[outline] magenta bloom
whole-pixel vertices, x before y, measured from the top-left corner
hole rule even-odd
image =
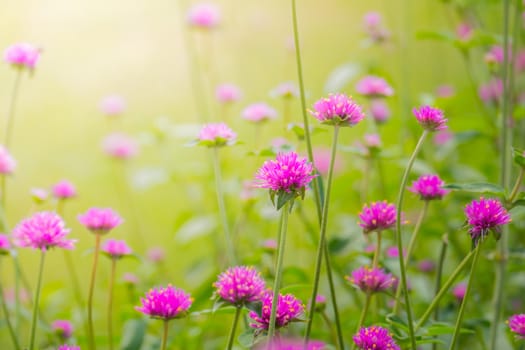
[[[92,207],[84,214],[79,215],[78,218],[79,222],[83,225],[89,230],[96,234],[105,234],[121,224],[123,220],[118,214],[110,208],[100,208]]]
[[[38,61],[40,54],[40,50],[32,45],[27,43],[18,43],[8,47],[4,52],[4,60],[11,65],[16,68],[23,68],[34,69]]]
[[[270,95],[274,97],[278,97],[286,99],[297,98],[300,94],[300,93],[299,89],[295,83],[291,82],[283,82],[270,92]]]
[[[190,25],[194,27],[206,29],[210,29],[215,27],[219,24],[220,20],[220,12],[218,7],[213,4],[209,3],[200,3],[191,7],[188,13],[187,18]]]
[[[485,60],[487,63],[491,63],[502,64],[504,60],[504,51],[503,47],[499,46],[495,45],[497,46],[492,46],[492,48],[487,52],[485,56]]]
[[[315,303],[315,309],[313,309],[317,312],[321,312],[326,308],[326,304],[327,300],[325,296],[321,294],[317,294],[316,296]],[[311,301],[310,302],[311,304]]]
[[[148,250],[147,253],[148,260],[152,261],[150,262],[158,263],[162,262],[165,258],[165,252],[164,248],[160,247],[153,247]]]
[[[479,96],[483,102],[496,104],[499,103],[503,94],[503,80],[495,78],[486,83],[481,85],[478,92]]]
[[[271,345],[271,349],[276,350],[322,350],[326,348],[326,344],[324,342],[316,340],[311,340],[305,345],[303,339],[293,339],[281,338],[273,341]],[[256,345],[255,350],[264,350],[268,349],[268,342],[263,342]]]
[[[80,350],[82,349],[78,346],[74,345],[63,344],[65,345],[60,345],[57,350]]]
[[[420,271],[425,273],[429,273],[435,270],[436,266],[434,262],[433,261],[429,259],[425,259],[420,261],[417,266]]]
[[[384,101],[376,99],[371,102],[370,109],[370,113],[372,117],[376,123],[381,124],[387,121],[391,114],[391,112],[388,107],[386,103]]]
[[[208,147],[221,147],[226,145],[230,145],[235,143],[237,136],[237,134],[224,123],[210,123],[204,125],[200,131],[198,138],[199,144],[204,145]]]
[[[466,283],[461,282],[454,286],[453,290],[452,288],[452,293],[455,298],[458,302],[461,302],[463,299],[465,295],[467,286]]]
[[[265,103],[259,102],[260,103],[255,103],[248,106],[243,110],[242,115],[244,119],[255,123],[259,123],[274,119],[277,117],[277,111]]]
[[[380,231],[391,228],[395,225],[396,221],[396,209],[394,204],[390,204],[385,201],[380,202],[373,202],[368,206],[364,205],[362,210],[359,216],[360,219],[359,226],[363,228],[365,234],[374,231]]]
[[[221,299],[238,307],[244,306],[244,304],[260,300],[265,290],[265,282],[259,273],[253,267],[239,266],[229,268],[229,269],[218,276],[218,280],[214,284],[217,294]]]
[[[102,146],[104,151],[109,155],[115,158],[120,159],[128,159],[133,157],[138,154],[139,146],[135,139],[123,133],[115,132],[108,135],[103,141]]]
[[[77,240],[69,240],[65,238],[69,234],[70,230],[65,227],[65,223],[59,215],[53,212],[38,212],[29,218],[22,220],[14,229],[12,235],[15,244],[21,247],[30,247],[36,249],[46,250],[53,247],[58,247],[66,249],[73,249]]]
[[[418,109],[414,108],[413,113],[420,125],[426,130],[432,132],[447,129],[447,119],[444,118],[443,112],[439,109],[428,106],[423,106]]]
[[[510,317],[507,322],[511,331],[516,334],[519,338],[525,339],[525,314],[515,314]]]
[[[365,14],[363,19],[365,32],[372,40],[376,42],[380,42],[385,40],[389,37],[390,33],[383,27],[381,14],[377,12],[369,12]]]
[[[323,124],[343,126],[352,126],[358,123],[364,118],[364,114],[361,109],[362,108],[351,99],[353,98],[340,93],[338,94],[330,94],[327,98],[323,98],[317,101],[313,106],[314,110],[309,112]]]
[[[0,255],[4,254],[8,254],[10,249],[11,249],[11,244],[8,236],[4,234],[0,234]]]
[[[412,187],[409,188],[409,191],[419,195],[421,200],[429,200],[440,199],[450,191],[443,189],[444,181],[439,178],[439,176],[430,174],[431,175],[424,175],[420,176],[417,180],[413,182]]]
[[[222,103],[226,104],[235,102],[241,99],[242,95],[242,94],[240,90],[237,86],[233,84],[226,83],[218,86],[217,87],[215,92],[217,100]]]
[[[304,313],[304,305],[296,298],[291,294],[283,295],[279,293],[276,317],[276,328],[278,329],[286,326],[291,322],[299,318]],[[249,312],[249,317],[256,322],[251,324],[250,327],[258,329],[263,329],[267,330],[269,327],[270,318],[272,306],[273,294],[272,290],[267,290],[262,297],[262,305],[261,314],[259,315],[254,311]]]
[[[141,306],[134,307],[136,310],[153,318],[168,320],[184,317],[194,300],[184,290],[176,288],[170,285],[166,287],[164,288],[155,288],[146,293],[145,298],[141,298]]]
[[[13,173],[16,167],[16,162],[15,160],[4,146],[0,145],[0,174],[4,175],[8,175]]]
[[[70,182],[66,180],[61,180],[61,181],[54,185],[52,189],[53,196],[58,199],[66,199],[74,197],[77,195],[76,189],[74,185]]]
[[[469,23],[465,22],[464,22],[458,25],[456,29],[456,34],[458,38],[462,41],[468,41],[472,37],[474,30],[474,29]]]
[[[395,279],[391,274],[387,273],[381,268],[371,268],[364,266],[362,266],[352,272],[351,276],[347,276],[344,278],[357,287],[361,290],[366,293],[375,293],[384,291],[391,287],[395,280]]]
[[[395,342],[388,330],[379,326],[371,326],[366,328],[364,327],[361,328],[355,336],[354,334],[353,340],[359,350],[400,350],[400,348]]]
[[[360,94],[369,97],[386,97],[391,96],[395,93],[392,88],[383,78],[375,76],[366,76],[359,81],[356,86],[356,91]]]
[[[108,239],[102,246],[102,252],[106,253],[110,258],[115,259],[119,259],[127,255],[130,255],[132,252],[131,248],[127,245],[125,241],[123,240]]]
[[[99,107],[102,112],[107,116],[113,117],[121,115],[125,111],[126,107],[126,102],[122,96],[116,95],[110,95],[103,98],[100,103]]]
[[[64,320],[55,320],[52,324],[51,326],[53,330],[60,338],[65,340],[71,337],[73,333],[73,327],[70,321]]]
[[[482,237],[491,229],[495,234],[498,239],[501,232],[501,226],[510,223],[511,219],[510,216],[499,200],[495,199],[484,199],[482,196],[479,201],[474,200],[469,204],[467,204],[464,211],[467,218],[467,224],[470,226],[469,231],[471,237],[474,241],[476,243],[478,239]]]

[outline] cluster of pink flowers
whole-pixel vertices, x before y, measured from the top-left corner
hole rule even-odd
[[[423,106],[418,109],[413,109],[413,113],[420,125],[426,130],[432,132],[447,129],[447,120],[444,116],[443,112],[439,109],[428,106]]]
[[[342,126],[352,126],[358,123],[364,118],[364,114],[361,109],[361,107],[352,100],[352,98],[344,94],[332,94],[327,97],[319,100],[314,104],[313,109],[310,113],[323,124]]]
[[[356,86],[356,91],[360,94],[369,97],[386,97],[391,96],[395,93],[393,89],[383,78],[375,76],[366,76],[359,81]]]
[[[525,339],[525,314],[515,314],[510,317],[507,321],[510,329],[518,338]]]
[[[467,224],[470,226],[469,231],[471,237],[475,243],[491,229],[498,236],[501,231],[501,226],[510,223],[511,217],[499,200],[495,199],[486,199],[482,197],[477,201],[475,200],[465,206],[465,214],[467,218]]]
[[[412,187],[409,188],[410,191],[414,193],[419,195],[422,200],[431,200],[440,199],[450,191],[443,189],[444,181],[440,179],[437,175],[429,174],[431,175],[424,175],[420,176],[417,180],[413,182]]]
[[[105,234],[116,227],[123,223],[123,219],[113,209],[109,208],[98,208],[94,207],[89,209],[86,213],[79,215],[78,218],[79,222],[89,230],[97,234]]]
[[[254,123],[259,123],[274,119],[278,116],[276,110],[269,106],[268,104],[260,102],[261,103],[255,103],[248,106],[243,110],[242,115],[244,119],[250,121]]]
[[[388,330],[379,326],[371,326],[366,328],[364,327],[360,329],[356,335],[354,335],[353,340],[358,349],[363,350],[400,350],[400,348],[395,342],[392,336]]]
[[[228,83],[220,84],[216,89],[215,94],[218,101],[225,104],[235,102],[241,99],[242,95],[241,91],[236,85]]]
[[[296,297],[291,294],[283,295],[279,293],[277,306],[276,321],[275,325],[277,329],[287,326],[291,322],[299,318],[304,312],[304,305]],[[261,297],[262,305],[261,313],[260,315],[253,311],[249,312],[249,317],[256,322],[250,324],[250,327],[260,329],[268,329],[269,327],[273,296],[273,292],[271,290],[267,290],[265,294]]]
[[[65,228],[65,223],[59,215],[53,212],[38,212],[29,218],[25,219],[15,227],[12,234],[15,244],[21,247],[28,247],[36,249],[46,250],[50,248],[57,247],[67,249],[73,249],[77,240],[70,240],[66,238],[71,230]]]
[[[125,241],[122,240],[108,239],[102,246],[101,250],[111,258],[114,259],[119,259],[127,255],[132,254],[132,249],[127,245]]]
[[[21,68],[34,69],[39,59],[41,50],[32,45],[27,43],[18,43],[8,47],[4,53],[4,60],[8,63],[17,68]]]
[[[360,219],[359,226],[363,228],[365,234],[366,233],[376,231],[380,231],[385,230],[391,228],[395,225],[396,221],[396,206],[385,201],[381,202],[374,202],[369,205],[371,206],[364,205],[362,210],[359,216]]]
[[[104,151],[109,155],[115,158],[120,159],[128,159],[133,157],[137,155],[139,150],[139,146],[135,139],[126,134],[119,132],[115,132],[110,134],[103,140],[102,145]]]
[[[190,8],[187,15],[187,19],[189,24],[194,27],[204,29],[211,29],[219,25],[221,19],[221,15],[219,9],[216,5],[209,3],[199,3]]]
[[[134,307],[136,310],[153,318],[168,320],[184,317],[192,304],[193,300],[190,295],[185,292],[184,290],[176,288],[170,285],[164,288],[155,288],[146,293],[145,297],[141,299],[141,306]]]
[[[216,289],[216,293],[221,299],[238,307],[248,303],[260,300],[264,293],[265,289],[265,282],[259,273],[253,267],[239,266],[231,268],[219,275],[217,282],[213,283]]]
[[[0,145],[0,174],[4,175],[8,175],[13,173],[16,167],[16,161],[4,146]]]
[[[198,137],[199,143],[208,147],[220,147],[233,144],[236,140],[237,134],[224,123],[210,123],[204,125],[201,129],[199,133]]]
[[[362,266],[352,272],[350,276],[345,277],[348,281],[356,286],[362,291],[366,293],[375,293],[384,291],[388,289],[394,284],[395,278],[391,274],[387,273],[381,268],[370,268],[366,266]]]

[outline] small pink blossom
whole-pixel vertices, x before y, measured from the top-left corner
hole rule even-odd
[[[191,7],[188,12],[187,17],[188,23],[192,26],[197,28],[206,29],[211,29],[219,25],[221,19],[221,15],[218,7],[211,3],[198,3]]]
[[[49,195],[49,193],[47,189],[39,188],[32,188],[30,191],[31,196],[34,201],[38,204],[40,204],[44,202],[48,199]]]
[[[240,89],[235,84],[225,83],[217,86],[215,93],[217,100],[222,103],[225,104],[236,102],[242,98],[242,94]]]
[[[110,208],[98,208],[94,207],[89,209],[85,214],[78,215],[79,222],[89,230],[96,234],[105,234],[121,224],[122,224],[123,220],[115,211]]]
[[[35,68],[40,56],[40,49],[39,49],[32,45],[27,43],[18,43],[8,47],[4,52],[4,60],[11,65],[16,68],[27,68],[31,70]]]
[[[435,133],[433,139],[433,143],[436,145],[440,146],[445,144],[452,140],[454,136],[450,131],[446,130],[442,130]]]
[[[461,22],[456,28],[456,34],[459,40],[463,41],[463,42],[467,41],[471,39],[473,35],[474,29],[470,24],[466,22]]]
[[[444,85],[439,85],[436,89],[436,96],[440,98],[449,98],[454,96],[455,92],[454,88],[452,85],[442,84]]]
[[[487,103],[498,104],[501,100],[503,93],[503,80],[495,78],[486,83],[481,85],[478,91],[479,96],[483,102]]]
[[[478,200],[480,201],[474,200],[465,206],[465,214],[467,218],[467,223],[470,227],[468,231],[475,243],[491,229],[495,234],[498,239],[501,232],[501,226],[505,225],[511,222],[511,217],[501,202],[497,199],[486,199],[482,197]]]
[[[420,125],[426,130],[432,132],[438,131],[442,130],[447,129],[447,119],[445,118],[443,113],[440,109],[428,106],[423,106],[418,109],[414,108],[413,113],[417,120]]]
[[[318,147],[313,150],[314,165],[317,171],[325,177],[328,173],[330,163],[331,153],[330,149],[322,147]],[[343,165],[343,161],[341,157],[336,154],[333,171],[337,174],[342,171]]]
[[[319,312],[321,312],[325,310],[327,301],[327,297],[321,294],[317,294],[315,300],[315,306],[314,311]]]
[[[113,133],[108,135],[103,141],[102,145],[103,149],[108,155],[118,159],[128,159],[133,157],[137,155],[139,150],[139,146],[135,139],[126,134],[118,132]]]
[[[411,187],[408,189],[413,193],[418,194],[422,200],[429,200],[442,199],[449,191],[443,189],[444,181],[439,178],[439,176],[432,174],[420,176],[417,180],[413,182]]]
[[[67,180],[61,180],[52,187],[52,192],[54,197],[58,199],[66,199],[76,197],[77,194],[75,186],[69,181]]]
[[[280,84],[270,92],[270,95],[276,97],[287,99],[296,98],[300,96],[300,92],[298,87],[295,83],[291,82],[284,82]]]
[[[16,167],[16,162],[15,160],[4,146],[0,145],[0,174],[4,175],[8,175],[13,173]]]
[[[356,86],[356,91],[360,94],[369,97],[386,97],[391,96],[395,93],[393,89],[383,78],[375,76],[366,76],[359,81]]]
[[[399,256],[399,250],[397,246],[389,246],[388,248],[387,246],[385,253],[388,258],[398,258]],[[406,252],[404,248],[403,251],[403,256],[406,256]]]
[[[252,302],[259,301],[263,295],[265,290],[265,282],[258,271],[254,267],[240,266],[230,268],[218,276],[218,280],[213,285],[216,289],[216,293],[222,300],[239,307]]]
[[[330,94],[327,98],[323,98],[314,103],[313,110],[309,112],[318,120],[322,123],[325,124],[341,126],[354,126],[364,118],[364,114],[361,109],[361,107],[352,100],[352,98],[343,94]]]
[[[360,328],[357,334],[353,336],[353,340],[355,344],[359,350],[399,350],[401,349],[396,343],[388,329],[378,326],[371,326],[366,328],[364,327]]]
[[[467,286],[465,282],[464,284],[463,282],[456,285],[455,286],[452,290],[452,294],[458,302],[461,302],[463,299],[465,295]]]
[[[262,246],[264,249],[265,250],[270,253],[274,253],[277,251],[278,245],[276,240],[274,239],[267,239],[262,242]]]
[[[364,144],[367,148],[372,149],[376,149],[381,148],[382,144],[379,134],[374,134],[376,133],[372,134],[365,134],[364,137]]]
[[[396,221],[396,208],[394,204],[390,204],[385,201],[380,202],[373,202],[368,206],[364,205],[362,210],[359,216],[360,221],[359,226],[363,228],[365,234],[374,231],[380,231],[385,230],[391,228],[395,225]]]
[[[499,46],[492,46],[490,50],[486,53],[484,58],[486,63],[491,64],[502,64],[504,60],[504,51],[503,47]]]
[[[53,212],[38,212],[29,218],[22,220],[14,229],[12,235],[15,244],[21,247],[30,247],[35,249],[48,250],[49,248],[58,247],[66,249],[73,249],[77,240],[72,240],[66,239],[70,231],[69,229],[65,228],[65,223],[59,215]]]
[[[432,260],[428,259],[424,259],[419,262],[417,266],[420,271],[425,273],[429,273],[435,270],[436,265],[435,264]]]
[[[51,326],[54,331],[60,338],[64,340],[68,339],[72,336],[73,332],[73,327],[70,321],[66,320],[57,320],[53,321]]]
[[[147,257],[150,261],[155,263],[159,263],[165,260],[165,257],[166,253],[164,248],[160,247],[151,247],[147,252]]]
[[[11,249],[11,245],[10,241],[9,236],[8,236],[4,234],[0,234],[0,255],[7,254],[8,254],[10,249]]]
[[[386,273],[383,269],[377,268],[371,268],[366,266],[362,266],[352,272],[350,276],[345,276],[345,279],[357,287],[361,290],[366,293],[375,293],[384,291],[390,288],[394,282],[394,277],[390,274]]]
[[[370,113],[372,117],[376,123],[381,124],[387,121],[390,117],[391,113],[387,105],[383,100],[379,99],[375,99],[371,102],[370,107]]]
[[[110,95],[103,98],[100,103],[99,107],[102,112],[107,116],[111,117],[115,117],[121,115],[126,109],[126,101],[122,96],[118,95]]]
[[[301,301],[291,294],[282,295],[279,292],[278,297],[276,315],[275,328],[278,329],[286,326],[291,322],[299,318],[304,312],[304,306]],[[260,315],[254,311],[249,312],[249,317],[256,323],[251,323],[250,327],[258,329],[268,329],[269,327],[273,296],[273,292],[271,290],[267,290],[261,299],[262,303],[262,307]]]
[[[517,337],[521,339],[525,339],[525,314],[515,314],[510,317],[507,321],[507,323],[510,329]]]
[[[128,246],[124,240],[107,239],[104,243],[101,249],[103,253],[107,254],[110,258],[115,259],[119,259],[132,253],[132,249]]]
[[[122,278],[125,283],[132,285],[136,285],[139,283],[139,279],[136,274],[131,273],[127,272],[129,273],[125,273]]]
[[[264,122],[270,120],[277,118],[277,111],[265,103],[259,102],[260,103],[255,103],[248,106],[244,109],[242,113],[242,117],[246,120],[256,123]]]
[[[364,28],[367,35],[375,42],[380,42],[386,40],[390,35],[387,29],[384,28],[381,14],[377,12],[372,11],[365,14],[363,18]]]
[[[202,145],[209,147],[220,147],[233,144],[236,140],[237,134],[224,123],[210,123],[204,125],[199,132],[198,139]]]
[[[169,320],[186,316],[188,309],[191,307],[193,300],[190,295],[181,289],[173,287],[171,284],[164,288],[155,288],[148,291],[143,299],[141,297],[141,306],[134,307],[136,310],[153,318],[156,318],[164,320]]]

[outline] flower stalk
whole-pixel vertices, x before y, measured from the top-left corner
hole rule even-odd
[[[35,295],[35,299],[33,307],[32,319],[30,337],[29,350],[33,350],[35,347],[35,341],[36,327],[38,316],[39,306],[39,302],[43,272],[43,268],[44,266],[46,249],[42,249],[40,259],[38,276],[37,285]]]

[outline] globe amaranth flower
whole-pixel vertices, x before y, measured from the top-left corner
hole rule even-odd
[[[438,175],[429,174],[420,176],[417,180],[412,183],[412,187],[409,188],[409,191],[419,195],[421,200],[431,200],[440,199],[450,191],[443,189],[444,181],[440,179]]]
[[[96,234],[105,234],[121,224],[122,224],[123,220],[115,211],[110,208],[98,208],[94,207],[87,210],[87,212],[78,216],[79,222],[89,230]]]
[[[139,279],[137,275],[128,272],[123,275],[122,279],[124,283],[131,286],[136,285],[139,283]]]
[[[56,334],[62,339],[65,340],[71,337],[74,329],[70,321],[64,320],[55,320],[54,322],[53,320],[51,327],[55,333]]]
[[[168,320],[184,317],[192,304],[193,300],[190,295],[183,290],[172,286],[173,285],[169,285],[164,288],[154,288],[147,292],[144,298],[141,298],[141,306],[134,307],[136,310],[153,318]]]
[[[291,294],[283,295],[279,293],[276,314],[275,328],[278,329],[286,326],[291,322],[298,319],[304,312],[304,306],[301,301]],[[261,299],[262,304],[261,315],[254,311],[250,311],[249,316],[255,323],[251,323],[250,327],[258,329],[263,329],[267,330],[269,326],[272,306],[273,294],[272,290],[267,290],[263,295]]]
[[[54,197],[58,199],[66,199],[74,197],[77,195],[76,189],[74,185],[70,182],[66,180],[61,180],[52,187],[52,192]]]
[[[109,239],[103,243],[101,250],[108,256],[113,259],[119,259],[127,255],[132,254],[132,249],[128,246],[124,240]]]
[[[0,145],[0,174],[4,175],[8,175],[13,173],[16,167],[16,161],[4,146]]]
[[[0,255],[8,254],[10,249],[11,249],[11,244],[8,236],[4,234],[0,234]]]
[[[115,117],[120,115],[125,112],[126,106],[126,102],[122,96],[118,95],[111,95],[104,97],[101,101],[99,105],[100,110],[108,117]]]
[[[269,93],[273,97],[287,99],[295,98],[299,97],[300,93],[299,89],[295,83],[291,82],[284,82],[280,84]]]
[[[64,344],[65,345],[60,345],[57,350],[80,350],[82,349],[78,346],[74,345]]]
[[[159,263],[165,260],[166,253],[165,252],[164,248],[160,247],[151,247],[147,252],[147,256],[148,260],[154,263]]]
[[[216,294],[223,300],[234,305],[239,307],[247,303],[254,302],[260,300],[265,291],[265,282],[259,273],[252,267],[242,266],[230,267],[227,271],[220,274],[217,281],[213,285],[216,289]]]
[[[436,267],[436,265],[433,260],[427,259],[426,259],[419,261],[419,263],[417,265],[418,270],[424,273],[430,273],[434,271]]]
[[[139,151],[139,146],[136,140],[130,136],[126,134],[119,132],[114,132],[105,137],[102,143],[102,147],[105,153],[114,158],[119,159],[128,159],[133,157],[137,155]]]
[[[277,117],[277,111],[265,103],[259,102],[260,103],[255,103],[248,106],[243,110],[242,115],[244,119],[254,123],[259,123],[274,119]]]
[[[509,327],[512,332],[516,334],[519,338],[525,339],[525,314],[515,314],[510,317],[507,321]]]
[[[326,306],[327,299],[324,295],[320,294],[317,294],[315,300],[315,306],[314,311],[318,312],[322,312],[325,310]]]
[[[361,107],[352,100],[352,98],[344,94],[338,93],[340,94],[330,94],[327,98],[323,98],[319,100],[314,104],[313,109],[310,113],[323,124],[342,126],[352,126],[358,123],[364,118],[364,114],[361,109]]]
[[[59,215],[53,212],[39,212],[28,218],[23,220],[13,229],[13,239],[15,244],[21,247],[30,247],[36,249],[46,250],[53,247],[58,247],[66,249],[73,249],[76,240],[65,239],[71,230],[65,228],[65,223]]]
[[[394,204],[390,204],[385,201],[380,202],[373,202],[368,206],[364,205],[362,210],[359,216],[359,226],[363,228],[364,233],[369,233],[374,231],[378,232],[384,230],[394,227],[396,220],[396,208]]]
[[[467,223],[470,227],[468,232],[475,243],[490,230],[495,234],[496,239],[498,239],[501,232],[501,226],[510,223],[511,217],[498,199],[486,199],[481,197],[479,201],[474,200],[465,206],[465,214],[467,218]]]
[[[331,151],[330,149],[322,147],[317,147],[313,149],[313,154],[314,164],[316,169],[319,173],[323,175],[327,175],[330,167]],[[334,170],[333,168],[334,173],[338,173],[342,170],[343,166],[343,159],[336,154],[334,162]]]
[[[460,282],[454,286],[452,290],[452,294],[457,301],[460,302],[462,301],[465,295],[467,287],[467,284],[463,282]]]
[[[376,123],[380,124],[384,123],[390,118],[391,112],[387,105],[384,101],[378,99],[371,101],[370,108],[370,114]]]
[[[14,67],[19,69],[26,68],[31,70],[35,68],[40,56],[40,49],[39,49],[32,45],[27,43],[18,43],[8,47],[4,52],[4,58],[5,62],[9,63]]]
[[[242,95],[241,91],[236,85],[228,83],[220,84],[216,89],[215,94],[218,101],[224,104],[232,103],[237,101],[241,99]]]
[[[204,125],[201,129],[198,136],[198,144],[209,147],[219,147],[234,144],[238,135],[224,123],[210,123]]]
[[[356,86],[356,91],[360,94],[369,97],[386,97],[391,96],[395,93],[393,89],[383,78],[375,76],[366,76],[359,81]]]
[[[306,345],[303,339],[283,338],[279,338],[281,339],[276,339],[271,342],[271,347],[268,342],[258,343],[254,349],[257,350],[264,350],[270,348],[274,350],[322,350],[326,348],[326,344],[324,342],[317,340],[309,340]]]
[[[491,104],[498,104],[501,100],[503,93],[503,81],[498,78],[494,78],[486,83],[480,85],[478,92],[479,97],[484,103]]]
[[[390,35],[389,30],[385,29],[382,23],[382,17],[380,13],[376,12],[368,12],[363,16],[364,27],[365,31],[370,38],[375,42],[380,42],[386,40]]]
[[[375,293],[384,291],[391,287],[395,280],[395,279],[391,274],[387,273],[381,268],[371,268],[366,266],[362,266],[352,272],[350,276],[346,276],[345,279],[357,287],[361,290],[366,293]]]
[[[353,340],[358,349],[363,350],[400,350],[400,348],[395,342],[390,333],[388,329],[377,326],[372,326],[368,327],[363,327],[353,336]]]
[[[219,23],[221,19],[221,15],[219,9],[216,5],[209,3],[200,3],[191,7],[187,15],[187,19],[189,24],[194,27],[204,29],[210,29],[216,27]]]
[[[443,113],[440,109],[428,106],[423,106],[418,109],[414,108],[413,113],[417,120],[420,125],[426,130],[432,132],[447,129],[447,119],[445,118]]]

